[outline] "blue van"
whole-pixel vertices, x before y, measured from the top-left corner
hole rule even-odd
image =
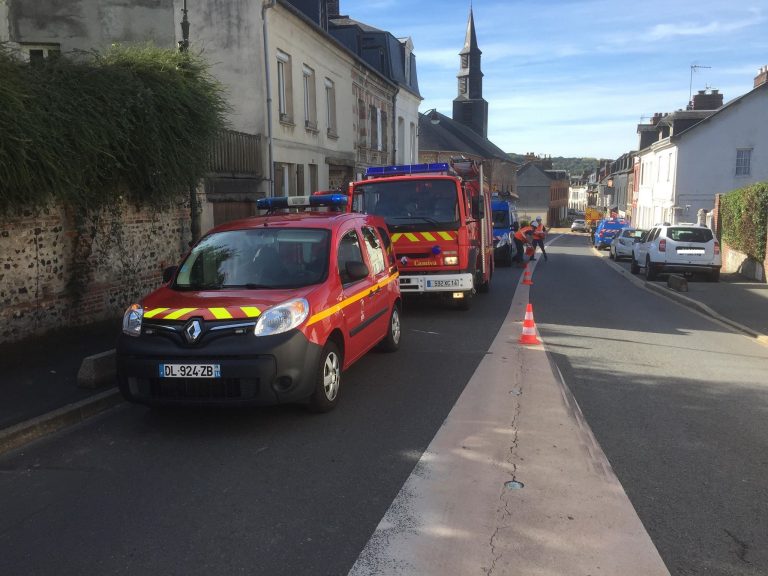
[[[596,227],[593,238],[593,245],[599,250],[609,248],[613,238],[619,235],[620,231],[630,225],[626,219],[622,218],[607,218],[600,221]]]
[[[504,200],[497,196],[493,196],[491,204],[493,225],[493,235],[494,257],[496,263],[505,266],[511,266],[513,260],[516,254],[516,248],[512,236],[519,226],[515,204],[509,201]]]

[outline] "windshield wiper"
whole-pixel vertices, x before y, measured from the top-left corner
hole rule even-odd
[[[222,288],[222,284],[189,284],[185,285],[177,284],[173,287],[182,291],[191,291],[214,290],[218,290]]]
[[[387,220],[411,220],[415,219],[424,221],[431,224],[438,225],[441,223],[432,218],[424,216],[404,216],[402,217],[392,217]]]

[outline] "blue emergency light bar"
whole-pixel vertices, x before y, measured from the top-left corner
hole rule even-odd
[[[448,163],[424,163],[422,164],[394,165],[386,166],[378,166],[368,167],[366,171],[366,176],[368,177],[405,175],[422,173],[447,172],[450,168]]]
[[[338,208],[346,206],[348,202],[348,197],[343,194],[326,194],[324,195],[300,196],[289,196],[262,198],[257,200],[257,208],[263,210],[273,210],[293,208],[334,207]]]

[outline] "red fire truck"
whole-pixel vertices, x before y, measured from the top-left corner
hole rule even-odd
[[[475,292],[488,292],[494,266],[493,255],[492,216],[489,193],[483,191],[482,165],[467,159],[455,159],[448,163],[439,163],[369,167],[364,180],[350,183],[349,194],[351,211],[380,215],[384,217],[391,232],[400,275],[401,294],[428,293],[455,301],[459,309],[469,309]]]

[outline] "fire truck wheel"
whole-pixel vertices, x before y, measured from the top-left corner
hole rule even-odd
[[[401,332],[400,314],[398,306],[395,304],[390,317],[388,331],[384,339],[381,341],[379,346],[382,351],[389,352],[393,352],[398,350],[400,346]]]
[[[477,289],[479,293],[488,293],[490,289],[490,283],[492,276],[492,269],[489,275],[488,281],[484,282],[481,282],[477,281],[476,283],[478,287],[478,289]]]
[[[340,390],[343,361],[338,347],[335,342],[329,340],[326,344],[321,355],[315,378],[315,390],[310,399],[309,408],[312,412],[321,413],[330,411],[336,406]]]

